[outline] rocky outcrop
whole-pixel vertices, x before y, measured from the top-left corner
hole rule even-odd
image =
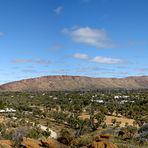
[[[93,142],[89,148],[118,148],[116,145],[110,142],[106,141],[102,141],[96,142],[97,141]]]
[[[5,84],[0,86],[0,91],[53,91],[74,90],[87,90],[106,89],[148,89],[148,76],[135,77],[119,78],[95,78],[79,76],[44,76],[46,77],[42,77],[36,78],[23,80],[9,83]]]
[[[51,148],[69,148],[65,145],[60,143],[53,139],[48,139],[46,140],[41,140],[41,145],[42,147]]]
[[[53,139],[36,140],[35,139],[27,138],[26,138],[24,137],[22,142],[21,142],[20,146],[24,148],[42,148],[40,147],[44,148],[42,147],[47,148],[67,148],[67,146],[64,146],[66,145],[60,143]],[[9,148],[13,148],[15,146],[15,142],[10,140],[0,140],[0,147]]]
[[[113,144],[112,142],[108,141],[111,136],[112,135],[106,134],[99,134],[101,135],[97,135],[95,138],[95,142],[94,140],[91,145],[90,144],[89,148],[118,148],[117,145]]]
[[[9,140],[0,140],[0,147],[8,148],[12,148],[15,143],[13,141]]]
[[[23,146],[25,148],[40,148],[41,141],[40,143],[40,141],[29,138],[23,138],[23,140],[21,144],[21,146]]]

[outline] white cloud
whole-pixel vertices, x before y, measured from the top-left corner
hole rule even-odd
[[[42,59],[15,59],[11,61],[13,62],[12,63],[18,64],[25,63],[31,63],[43,65],[48,65],[52,62],[51,61]]]
[[[148,70],[148,68],[140,68],[136,69],[136,70],[144,72],[147,72]]]
[[[109,69],[99,67],[93,66],[87,66],[89,67],[84,67],[79,69],[78,72],[83,72],[96,71],[108,71]]]
[[[3,36],[5,34],[2,32],[0,32],[0,36]]]
[[[89,56],[85,54],[84,54],[77,53],[72,56],[75,58],[85,60],[89,59]]]
[[[108,38],[106,32],[102,29],[95,29],[88,27],[84,27],[80,28],[75,28],[69,29],[67,28],[63,29],[63,33],[70,35],[70,37],[71,37],[73,41],[80,43],[83,43],[89,45],[94,46],[98,48],[108,48],[112,47],[112,43],[111,42]]]
[[[88,61],[89,62],[99,63],[106,64],[120,64],[124,63],[124,61],[120,59],[112,58],[105,57],[101,56],[91,57],[86,54],[83,54],[77,53],[73,55],[73,58],[75,58]]]
[[[93,58],[89,61],[99,63],[112,64],[120,64],[124,62],[120,59],[109,58],[107,57],[97,56]]]
[[[54,12],[57,16],[61,14],[63,10],[63,7],[61,6],[59,6],[53,10]]]
[[[23,69],[22,72],[29,73],[49,73],[49,71],[47,70],[39,70],[33,69],[29,68],[31,69]]]

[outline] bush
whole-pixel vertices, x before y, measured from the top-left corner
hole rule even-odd
[[[81,147],[85,146],[89,146],[91,144],[92,140],[92,138],[87,136],[83,137],[81,137],[73,141],[73,146]]]
[[[68,145],[70,145],[72,140],[73,140],[73,136],[72,135],[68,129],[62,129],[60,133],[60,136],[57,140],[61,143]]]
[[[26,128],[20,128],[16,130],[14,134],[12,134],[12,140],[13,140],[17,143],[15,144],[20,144],[23,139],[23,137],[27,136],[28,132],[28,129]]]
[[[33,128],[29,130],[27,136],[27,137],[35,139],[37,139],[42,136],[42,131],[38,128]]]
[[[147,132],[148,130],[148,123],[139,128],[138,133],[140,133]]]
[[[140,128],[139,129],[138,131],[139,135],[139,143],[142,144],[144,144],[147,140],[148,142],[148,123],[144,125]]]

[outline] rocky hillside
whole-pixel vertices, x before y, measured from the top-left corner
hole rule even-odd
[[[30,79],[23,80],[9,83],[1,85],[0,87],[0,91],[49,91],[68,90],[86,90],[105,89],[107,88],[112,89],[116,88],[131,89],[137,89],[142,88],[140,89],[146,88],[147,90],[148,86],[148,76],[135,77],[119,78],[95,78],[79,76],[44,76],[46,77],[41,77]]]

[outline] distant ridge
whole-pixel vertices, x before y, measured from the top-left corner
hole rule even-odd
[[[0,86],[0,91],[55,91],[74,90],[87,90],[106,89],[148,89],[148,76],[135,76],[123,78],[95,78],[83,76],[66,76],[60,75],[62,76],[46,76],[29,79],[22,80],[8,83],[1,85]]]

